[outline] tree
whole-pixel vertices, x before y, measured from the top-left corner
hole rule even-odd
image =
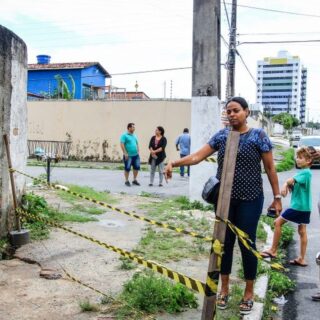
[[[71,92],[70,89],[69,89],[67,84],[64,80],[60,74],[54,76],[57,81],[57,91],[56,93],[58,98],[62,98],[67,100],[71,100],[74,99],[75,93],[75,83],[73,78],[72,75],[69,74],[68,76],[70,80],[71,84]]]
[[[273,116],[272,119],[273,121],[282,125],[283,125],[284,129],[286,130],[290,130],[294,127],[298,126],[300,124],[299,120],[290,114],[286,113],[280,113],[280,114]]]

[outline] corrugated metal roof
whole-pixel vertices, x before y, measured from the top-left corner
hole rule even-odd
[[[60,63],[40,64],[28,64],[28,70],[35,70],[33,71],[42,70],[51,70],[66,69],[64,70],[73,69],[82,69],[87,68],[93,66],[97,66],[104,74],[107,78],[111,78],[111,76],[102,66],[99,62],[75,62],[71,63]]]

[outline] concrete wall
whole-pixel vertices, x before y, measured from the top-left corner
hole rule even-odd
[[[0,26],[0,237],[6,235],[6,233],[12,229],[13,214],[12,207],[12,199],[6,154],[3,142],[3,134],[7,134],[10,141],[10,147],[13,167],[23,171],[25,171],[27,152],[27,119],[26,96],[27,70],[27,49],[25,43],[18,37],[6,28]],[[18,174],[15,179],[17,195],[19,198],[24,191],[25,183],[25,178]]]
[[[28,101],[29,123],[28,139],[35,140],[50,140],[65,141],[70,138],[72,142],[70,155],[74,158],[103,161],[119,161],[122,157],[119,141],[120,135],[126,131],[126,127],[129,122],[134,122],[136,126],[136,132],[140,145],[140,154],[143,162],[147,161],[149,154],[148,147],[149,141],[155,130],[155,126],[163,126],[168,141],[167,152],[167,159],[176,159],[179,155],[175,148],[175,140],[185,127],[190,128],[191,120],[191,100],[159,100],[137,101]],[[261,126],[259,121],[249,118],[248,122],[251,127],[257,127]]]
[[[129,122],[134,122],[136,126],[136,133],[139,139],[142,161],[147,161],[149,154],[148,147],[149,141],[155,130],[155,126],[163,126],[168,141],[167,152],[167,159],[175,159],[178,155],[175,148],[175,138],[182,133],[184,127],[190,128],[190,116],[191,104],[189,100],[175,101],[170,100],[162,101],[148,101],[28,101],[29,123],[28,139],[35,140],[55,140],[64,141],[71,137],[72,143],[71,155],[79,159],[86,159],[110,161],[119,161],[122,156],[119,141],[121,134],[126,131],[126,127]]]

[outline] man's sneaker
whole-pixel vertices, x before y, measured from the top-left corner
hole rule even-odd
[[[132,183],[133,184],[139,186],[140,186],[140,184],[137,180],[133,180]]]
[[[126,181],[125,184],[127,186],[131,186],[130,182],[128,181]]]

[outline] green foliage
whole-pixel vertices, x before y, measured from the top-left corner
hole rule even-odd
[[[135,274],[132,279],[125,283],[123,291],[121,295],[121,300],[125,301],[127,305],[124,305],[117,310],[117,316],[121,315],[124,319],[129,319],[124,316],[131,314],[133,308],[151,313],[163,312],[165,311],[169,313],[176,313],[181,312],[188,308],[196,308],[198,305],[197,299],[193,293],[180,284],[174,284],[168,280],[160,277],[150,272],[140,273]]]
[[[271,290],[276,296],[280,296],[294,290],[295,286],[295,282],[288,277],[288,276],[283,273],[274,270],[270,270],[269,273],[269,290]]]
[[[180,196],[175,199],[175,202],[181,205],[180,208],[182,210],[195,210],[193,209],[204,211],[211,211],[213,210],[213,206],[211,205],[205,205],[199,201],[190,201],[189,198],[188,198],[184,196]]]
[[[137,267],[136,264],[131,261],[131,260],[124,257],[120,257],[120,259],[119,259],[121,262],[120,269],[123,270],[131,270],[136,268]]]
[[[262,241],[265,242],[267,238],[267,233],[264,228],[263,224],[264,223],[260,220],[258,224],[257,232],[256,236],[258,237],[256,238]]]
[[[183,235],[168,231],[156,231],[150,228],[149,228],[146,234],[142,237],[138,246],[133,250],[137,253],[143,256],[148,259],[159,261],[168,261],[170,260],[177,261],[184,258],[198,258],[205,253],[209,253],[209,243],[206,243],[200,239],[196,239],[190,243],[188,239],[184,239]]]
[[[62,98],[67,100],[71,100],[74,99],[75,93],[75,83],[73,78],[72,75],[69,74],[68,76],[70,80],[71,84],[71,92],[67,84],[64,80],[61,75],[58,74],[54,76],[57,82],[57,88],[56,92],[57,94],[57,98]]]
[[[23,197],[24,208],[29,212],[38,216],[55,221],[63,222],[66,221],[77,222],[81,222],[96,221],[96,219],[91,217],[87,217],[79,214],[71,214],[63,213],[49,206],[47,202],[44,198],[33,193],[27,193]],[[35,240],[39,240],[48,238],[49,234],[49,228],[47,224],[43,222],[36,219],[31,219],[29,218],[27,222],[23,225],[31,231],[31,238]]]
[[[73,192],[81,194],[87,197],[112,204],[116,203],[116,200],[109,194],[110,193],[97,191],[90,187],[86,186],[81,186],[70,184],[65,185],[68,187],[71,192]],[[79,201],[80,198],[76,196],[61,190],[60,189],[57,193],[62,199],[70,203],[74,203],[75,201]]]
[[[87,299],[83,301],[78,302],[82,312],[95,312],[99,311],[99,306],[95,305],[97,304],[93,304]]]
[[[289,130],[290,130],[294,127],[298,126],[299,124],[299,120],[290,114],[285,112],[281,113],[280,113],[272,117],[272,119],[273,121],[282,125],[283,125],[284,129]]]
[[[222,310],[217,309],[217,314],[216,319],[219,320],[238,320],[242,319],[242,318],[239,313],[239,303],[241,300],[243,296],[243,290],[239,285],[235,284],[231,287],[230,294],[230,298],[228,303],[228,307],[227,309],[222,311]]]
[[[283,158],[280,162],[280,163],[276,165],[276,170],[277,172],[281,172],[291,170],[294,166],[295,162],[294,157],[294,149],[292,148],[280,153],[281,154]]]

